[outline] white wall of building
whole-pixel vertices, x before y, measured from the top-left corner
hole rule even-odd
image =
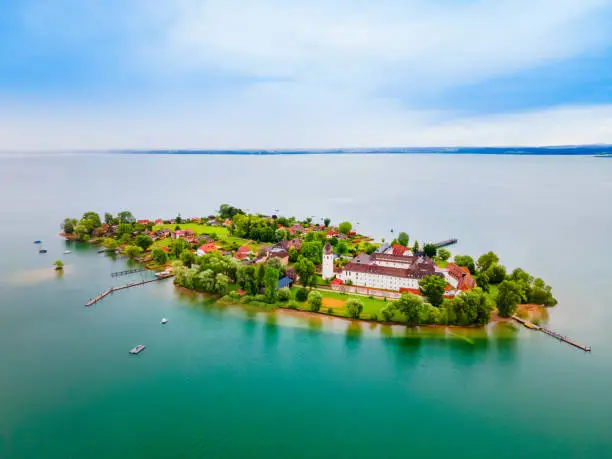
[[[322,278],[325,279],[330,279],[334,276],[333,265],[334,267],[333,260],[333,254],[326,255],[325,253],[323,256],[322,267]]]
[[[353,285],[360,286],[398,291],[401,288],[408,288],[415,289],[419,287],[418,283],[419,279],[399,277],[377,274],[357,272],[345,270],[337,276],[344,282],[351,281]]]

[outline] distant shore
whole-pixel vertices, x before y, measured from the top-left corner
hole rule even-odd
[[[323,154],[344,155],[356,155],[397,154],[401,155],[418,154],[437,154],[496,155],[543,156],[589,156],[612,155],[612,145],[583,145],[581,146],[554,146],[532,147],[398,147],[354,148],[308,149],[244,149],[228,150],[200,149],[154,150],[113,150],[108,153],[129,154],[174,155],[319,155]]]

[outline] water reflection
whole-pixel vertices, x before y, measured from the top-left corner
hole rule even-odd
[[[351,321],[346,329],[345,338],[346,347],[348,351],[353,352],[359,349],[364,332],[362,327],[362,323],[358,321]]]
[[[273,312],[268,314],[265,321],[264,330],[264,339],[265,345],[267,349],[271,349],[276,347],[278,343],[279,332],[279,328],[277,322],[277,315]]]

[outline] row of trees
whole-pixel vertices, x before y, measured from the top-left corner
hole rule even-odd
[[[414,326],[421,324],[459,325],[463,326],[476,325],[484,325],[489,322],[494,305],[489,297],[481,289],[478,288],[465,292],[451,300],[443,300],[439,307],[424,302],[421,297],[411,294],[403,294],[399,300],[390,303],[380,311],[384,321],[392,321],[396,311],[402,314],[405,319],[407,325]]]
[[[90,211],[84,213],[81,219],[67,218],[60,224],[62,231],[68,235],[74,235],[77,240],[86,241],[93,237],[101,235],[101,228],[103,223],[98,213]],[[118,234],[129,233],[133,231],[144,231],[148,226],[141,224],[137,224],[135,219],[131,212],[127,211],[123,211],[115,216],[108,212],[104,214],[104,223],[109,226],[117,225],[118,229]],[[153,227],[152,222],[149,229]]]
[[[500,315],[504,317],[510,317],[516,310],[518,304],[525,303],[533,303],[548,306],[553,306],[557,304],[557,300],[552,296],[552,288],[539,278],[535,278],[520,268],[513,270],[509,275],[505,267],[499,263],[499,258],[494,252],[490,251],[479,257],[476,261],[469,255],[458,255],[453,259],[457,265],[466,267],[475,278],[479,287],[485,292],[489,292],[492,286],[497,286],[497,293],[495,298]]]

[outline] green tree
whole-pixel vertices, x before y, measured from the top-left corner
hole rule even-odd
[[[248,265],[246,266],[240,266],[237,270],[236,274],[238,285],[243,289],[250,295],[256,295],[258,292],[258,284],[256,278],[255,267],[252,265]]]
[[[86,224],[84,225],[88,227],[89,231],[93,230],[94,228],[98,228],[101,226],[101,222],[99,214],[98,213],[89,211],[91,212],[85,212],[82,217],[81,219],[81,223]]]
[[[308,298],[308,293],[309,293],[308,289],[305,288],[301,288],[297,290],[296,295],[296,300],[302,302],[306,301]]]
[[[114,221],[114,218],[112,214],[107,212],[104,215],[104,220],[107,225],[113,225]]]
[[[74,233],[78,240],[85,240],[85,236],[89,236],[89,231],[87,227],[86,226],[79,223],[74,229]]]
[[[288,251],[288,260],[293,263],[297,261],[299,256],[299,252],[297,250],[294,246],[291,246]]]
[[[222,273],[218,273],[215,277],[215,292],[222,296],[226,295],[229,291],[229,279],[226,275]]]
[[[396,301],[394,305],[404,316],[406,320],[407,325],[412,326],[419,325],[421,316],[421,311],[423,307],[423,303],[422,299],[418,296],[413,294],[402,294],[400,298]]]
[[[318,291],[314,290],[312,290],[308,295],[308,301],[309,307],[312,312],[319,312],[320,308],[322,304],[322,296]]]
[[[349,252],[349,247],[346,241],[338,241],[336,245],[335,250],[338,254],[343,255]]]
[[[489,282],[492,284],[498,284],[502,282],[506,277],[506,268],[502,265],[496,264],[492,264],[489,268],[485,270],[489,278]]]
[[[188,248],[188,244],[185,240],[181,238],[176,238],[178,239],[173,240],[171,247],[172,254],[173,254],[176,259],[180,258],[181,254]]]
[[[175,220],[176,224],[182,224],[183,220],[180,214],[180,213],[176,216]]]
[[[272,267],[266,267],[265,270],[263,285],[264,283],[264,294],[266,298],[266,303],[267,301],[270,305],[276,301],[276,291],[278,286],[279,274],[279,270]]]
[[[275,232],[275,239],[278,241],[288,240],[288,231],[282,228],[278,228]]]
[[[146,228],[144,224],[142,223],[136,223],[133,225],[134,231],[140,232],[144,232]]]
[[[142,248],[139,247],[135,245],[127,245],[124,250],[124,254],[130,258],[135,258],[139,257],[142,253],[143,252]]]
[[[311,260],[315,264],[322,264],[322,252],[323,246],[320,241],[311,241],[309,242],[305,242],[303,243],[300,251],[300,255]]]
[[[154,248],[151,253],[151,256],[154,261],[158,264],[162,265],[167,263],[168,261],[168,256],[166,252],[162,249],[158,247],[159,248]]]
[[[391,321],[393,318],[394,313],[395,309],[395,306],[390,302],[384,307],[380,310],[381,315],[384,321],[387,322]]]
[[[145,251],[153,244],[153,241],[149,236],[140,234],[136,236],[135,240],[135,244],[140,247]]]
[[[325,217],[327,218],[324,218],[324,225],[326,228],[329,227],[331,220],[329,217]]]
[[[402,245],[407,247],[409,243],[409,235],[405,232],[400,232],[397,238],[398,243]]]
[[[415,254],[420,251],[420,247],[418,241],[415,240],[414,244],[412,249]]]
[[[422,278],[419,282],[419,288],[423,296],[425,296],[432,305],[436,306],[440,306],[442,303],[446,285],[445,279],[436,275],[429,275]]]
[[[475,324],[484,325],[490,321],[491,313],[493,309],[493,305],[483,291],[479,288],[461,293],[454,298],[451,303],[455,319],[454,323],[460,325],[466,326]]]
[[[434,244],[428,243],[424,245],[423,250],[424,254],[429,257],[432,258],[436,256],[437,252],[437,248]]]
[[[486,272],[478,272],[475,277],[477,284],[483,291],[488,292],[489,290],[489,286],[490,282],[488,273]]]
[[[476,270],[475,264],[473,259],[471,256],[467,255],[456,255],[454,258],[454,263],[459,266],[462,266],[467,267],[471,274],[475,274]]]
[[[118,245],[116,240],[112,238],[104,238],[102,242],[102,245],[106,248],[110,250],[114,250],[116,249]]]
[[[495,265],[499,262],[499,258],[494,252],[490,251],[478,257],[477,263],[478,271],[486,271],[490,268]]]
[[[127,234],[131,234],[133,230],[133,225],[129,223],[120,223],[117,227],[117,235],[122,236],[120,235]]]
[[[348,300],[345,304],[345,308],[348,316],[353,319],[359,319],[360,315],[363,310],[363,304],[360,300],[352,298]]]
[[[346,235],[347,234],[351,232],[352,228],[352,224],[349,222],[348,221],[344,221],[339,224],[338,229],[339,232]]]
[[[542,279],[538,278],[534,280],[533,285],[530,291],[528,300],[531,303],[548,306],[554,306],[557,304],[557,300],[553,297],[552,292],[552,288],[546,284]]]
[[[315,266],[313,262],[306,257],[300,256],[297,262],[294,266],[296,272],[302,285],[306,286],[310,286],[314,283],[315,275]]]
[[[62,222],[61,227],[62,229],[65,234],[72,234],[75,232],[75,228],[76,224],[74,219],[67,218]]]
[[[194,253],[187,249],[182,252],[180,256],[180,259],[186,267],[191,268],[193,263],[195,262],[196,256]]]
[[[439,248],[438,251],[437,255],[440,260],[447,261],[451,256],[451,252],[448,250],[444,248]]]
[[[497,306],[501,317],[511,317],[514,313],[518,304],[521,302],[521,288],[517,281],[505,280],[499,285],[499,288],[497,298]]]
[[[136,219],[134,217],[131,212],[127,211],[121,211],[123,212],[119,212],[118,216],[120,224],[121,223],[128,224],[132,224],[135,223]]]
[[[63,270],[64,265],[62,261],[60,260],[55,260],[54,265],[56,270]]]
[[[291,298],[291,290],[287,287],[283,287],[277,291],[277,299],[282,302],[286,302],[290,300]]]

